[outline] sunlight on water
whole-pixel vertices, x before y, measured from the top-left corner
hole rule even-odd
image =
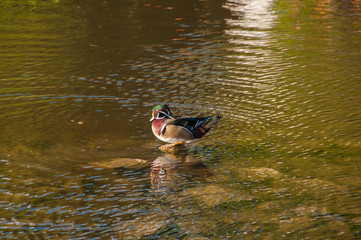
[[[0,105],[1,109],[0,168],[0,239],[50,239],[54,238],[87,239],[279,239],[310,239],[331,238],[354,239],[360,236],[361,217],[360,190],[361,108],[360,95],[361,5],[359,1],[272,1],[266,0],[240,1],[108,1],[78,2],[70,0],[48,1],[4,1],[0,5]],[[188,116],[221,115],[221,121],[203,139],[190,145],[187,154],[164,154],[157,148],[162,144],[152,134],[149,121],[153,106],[167,102],[175,115]]]

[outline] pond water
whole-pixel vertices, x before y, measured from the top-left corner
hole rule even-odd
[[[355,239],[361,236],[361,1],[323,0],[312,1],[258,0],[148,0],[96,0],[92,1],[56,0],[50,1],[2,0],[0,4],[0,206],[0,239],[151,239]],[[221,115],[221,121],[201,140],[189,145],[188,155],[167,155],[158,149],[163,144],[153,136],[149,121],[153,106],[166,102],[176,115],[193,116]]]

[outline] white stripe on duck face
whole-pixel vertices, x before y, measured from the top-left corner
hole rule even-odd
[[[167,117],[174,120],[174,116],[173,118],[168,110],[165,110],[168,112],[166,113],[162,111],[158,111],[157,114],[156,120],[157,119],[163,119]],[[160,113],[164,115],[162,116],[160,116]]]

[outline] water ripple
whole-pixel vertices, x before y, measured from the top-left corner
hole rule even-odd
[[[227,1],[157,2],[106,1],[68,5],[61,1],[8,5],[0,4],[5,22],[0,28],[1,77],[0,82],[1,131],[0,148],[1,238],[58,238],[95,239],[100,237],[117,239],[214,237],[219,238],[271,238],[278,235],[287,238],[331,238],[338,234],[351,238],[359,236],[359,161],[361,141],[360,103],[359,18],[360,4],[334,1],[311,2],[305,7],[302,3],[276,2],[269,0],[231,0]],[[159,143],[152,134],[149,123],[152,106],[163,103],[169,104],[175,115],[194,116],[221,115],[221,121],[202,140],[192,144],[186,157],[167,156],[158,151]],[[130,166],[99,164],[123,157],[129,159],[143,159],[147,164]]]

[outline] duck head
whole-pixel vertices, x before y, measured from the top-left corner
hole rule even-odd
[[[152,112],[152,116],[150,120],[151,121],[155,120],[156,119],[163,119],[167,118],[174,119],[172,116],[172,114],[169,108],[166,104],[162,104],[164,105],[158,105],[153,108]]]

